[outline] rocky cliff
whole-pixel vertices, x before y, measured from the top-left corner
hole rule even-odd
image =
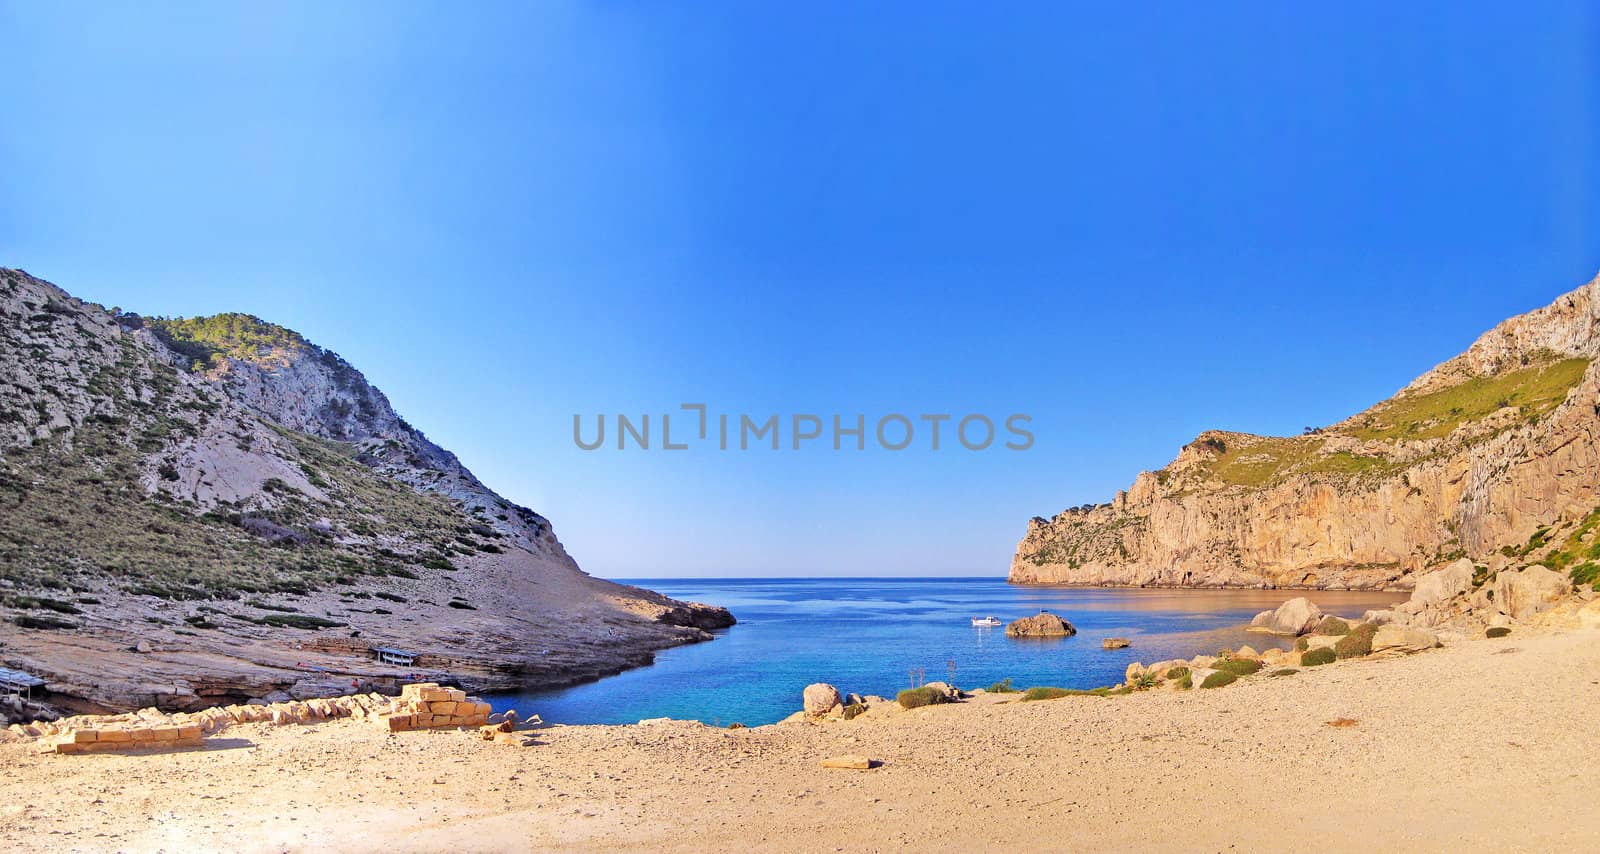
[[[1537,310],[1502,322],[1461,353],[1418,378],[1393,397],[1337,424],[1292,438],[1214,431],[1197,436],[1165,469],[1142,473],[1109,503],[1068,509],[1049,519],[1034,517],[1014,556],[1009,577],[1012,582],[1100,585],[1349,588],[1409,588],[1416,573],[1466,557],[1500,568],[1576,528],[1600,503],[1600,368],[1600,278]]]
[[[181,709],[281,694],[347,693],[352,683],[383,684],[397,673],[372,659],[373,644],[417,651],[417,667],[478,689],[564,684],[648,662],[656,648],[707,638],[706,629],[731,624],[728,612],[590,578],[567,555],[546,519],[495,494],[449,453],[397,416],[386,397],[343,359],[288,330],[245,315],[168,320],[108,311],[18,270],[0,269],[0,664],[45,676],[56,699],[81,711],[155,705]]]

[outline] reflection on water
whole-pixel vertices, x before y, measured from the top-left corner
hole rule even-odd
[[[737,579],[643,580],[634,582],[677,598],[727,606],[741,621],[714,641],[665,651],[655,664],[587,685],[556,691],[492,698],[497,709],[513,707],[562,723],[625,723],[662,716],[724,724],[737,721],[756,726],[783,718],[799,707],[801,689],[812,681],[832,682],[843,691],[890,696],[910,683],[910,671],[921,667],[929,679],[946,679],[953,666],[957,684],[972,689],[1010,677],[1015,684],[1087,688],[1120,682],[1128,663],[1187,657],[1242,645],[1288,647],[1289,641],[1243,631],[1251,617],[1297,595],[1309,595],[1324,611],[1348,617],[1396,603],[1404,594],[1352,592],[1239,591],[1018,587],[993,579]],[[1078,628],[1077,637],[1026,641],[1004,637],[1003,628],[973,628],[969,619],[992,614],[1008,622],[1046,609],[1061,615]],[[1113,635],[1134,640],[1128,649],[1102,651],[1099,640]]]

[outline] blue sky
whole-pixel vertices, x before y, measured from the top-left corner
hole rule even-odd
[[[1480,4],[1156,5],[1134,14],[1076,4],[1006,4],[1005,13],[950,5],[636,3],[135,5],[0,3],[0,264],[23,267],[86,298],[152,315],[246,311],[291,327],[352,360],[415,423],[503,493],[544,513],[582,566],[597,575],[1002,574],[1029,517],[1108,497],[1207,427],[1282,434],[1337,420],[1386,396],[1503,317],[1544,304],[1600,270],[1598,18],[1582,4],[1539,4],[1533,12]],[[1036,440],[1032,450],[860,452],[580,452],[571,441],[572,414],[664,412],[688,400],[730,413],[1030,413]]]

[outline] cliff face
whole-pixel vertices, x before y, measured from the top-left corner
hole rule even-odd
[[[1414,573],[1463,557],[1499,564],[1579,520],[1600,505],[1600,368],[1600,278],[1540,309],[1505,321],[1479,338],[1466,352],[1436,367],[1384,402],[1335,425],[1298,437],[1277,438],[1215,431],[1202,434],[1161,471],[1142,473],[1109,504],[1069,509],[1050,519],[1033,518],[1011,564],[1012,582],[1111,585],[1361,588],[1408,587]]]
[[[55,700],[85,710],[153,705],[180,709],[282,693],[312,696],[395,675],[365,653],[374,643],[416,650],[431,671],[479,690],[569,683],[649,662],[654,649],[710,637],[705,630],[732,623],[726,612],[591,578],[577,568],[544,518],[493,493],[455,458],[405,422],[354,367],[289,330],[243,315],[170,320],[109,312],[20,271],[0,269],[0,663],[48,678]]]

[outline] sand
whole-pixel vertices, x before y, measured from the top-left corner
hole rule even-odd
[[[1594,850],[1600,847],[1600,749],[1594,709],[1600,708],[1600,632],[1573,632],[1472,641],[1397,660],[1344,662],[1283,678],[1253,677],[1221,690],[1021,703],[1005,696],[981,696],[970,703],[827,724],[790,724],[731,731],[678,722],[618,727],[547,727],[535,731],[538,744],[522,748],[477,741],[463,732],[385,734],[355,721],[291,727],[241,726],[224,731],[207,749],[161,755],[43,756],[19,745],[0,745],[0,850],[459,851],[952,850],[956,849],[1101,850]],[[885,763],[868,771],[822,769],[820,759],[858,753]]]

